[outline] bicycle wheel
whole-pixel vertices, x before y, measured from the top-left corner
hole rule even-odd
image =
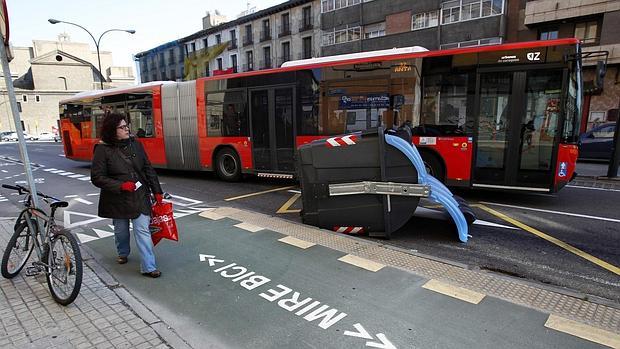
[[[81,255],[77,240],[74,235],[66,231],[60,231],[55,236],[50,243],[48,258],[48,263],[50,272],[46,274],[49,288],[53,298],[58,303],[62,305],[67,305],[73,302],[77,296],[81,288],[83,268]]]
[[[9,241],[4,252],[0,269],[2,276],[8,279],[15,277],[24,267],[32,253],[34,247],[36,232],[32,233],[27,225],[26,221],[21,221],[16,227],[13,235]],[[36,221],[32,224],[35,230],[37,229]]]

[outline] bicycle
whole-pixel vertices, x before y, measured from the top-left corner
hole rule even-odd
[[[83,272],[82,258],[76,237],[63,227],[56,224],[55,215],[57,209],[67,207],[68,203],[39,192],[36,193],[51,209],[49,216],[43,210],[33,207],[32,194],[29,189],[19,185],[14,186],[3,184],[3,188],[18,191],[19,195],[27,194],[23,202],[25,207],[20,213],[14,226],[14,232],[8,243],[3,255],[0,270],[3,277],[10,279],[18,275],[30,258],[32,252],[36,250],[37,254],[31,266],[26,268],[26,276],[35,276],[44,271],[52,298],[58,303],[65,306],[70,304],[76,299],[81,287]]]

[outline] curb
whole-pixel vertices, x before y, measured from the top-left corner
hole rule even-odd
[[[98,262],[103,257],[85,244],[80,244],[80,249],[83,255],[83,260],[86,265],[92,269],[95,274],[99,277],[103,284],[114,292],[129,309],[133,312],[159,335],[170,347],[178,349],[194,349],[185,340],[178,335],[174,329],[164,322],[154,313],[149,310],[140,300],[135,297],[121,284],[113,277],[106,268]]]

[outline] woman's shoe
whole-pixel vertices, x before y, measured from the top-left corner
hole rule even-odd
[[[128,258],[127,257],[119,256],[118,255],[117,262],[119,264],[126,264],[128,262]]]
[[[147,276],[154,278],[157,278],[161,276],[161,271],[157,270],[154,270],[154,271],[143,273],[142,274],[142,275]]]

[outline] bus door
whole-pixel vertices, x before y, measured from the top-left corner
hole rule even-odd
[[[473,187],[516,188],[535,191],[549,191],[553,184],[560,119],[560,111],[564,71],[560,69],[525,69],[521,71],[497,71],[481,70],[478,75],[477,88],[477,108],[476,153],[474,159]]]
[[[253,150],[254,167],[256,171],[294,172],[295,166],[294,162],[295,142],[294,120],[295,106],[295,91],[294,87],[285,86],[250,90],[250,101],[251,135]]]

